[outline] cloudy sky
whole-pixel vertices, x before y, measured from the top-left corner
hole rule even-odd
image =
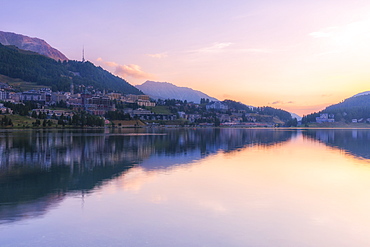
[[[43,39],[66,55],[70,59],[81,60],[82,47],[84,46],[86,59],[122,77],[132,84],[141,84],[147,80],[164,81],[202,91],[221,100],[231,99],[255,106],[271,106],[291,111],[302,115],[316,111],[360,92],[370,90],[370,0],[315,0],[311,1],[293,0],[190,0],[186,1],[154,0],[66,0],[62,1],[46,0],[18,0],[16,1],[3,1],[1,5],[0,30],[13,32]]]

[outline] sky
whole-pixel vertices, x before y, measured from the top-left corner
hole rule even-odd
[[[0,30],[41,38],[73,60],[81,60],[83,46],[86,59],[123,78],[133,85],[141,84],[148,80],[167,82],[183,87],[189,87],[203,92],[220,100],[230,99],[254,106],[269,106],[290,111],[302,116],[322,109],[360,92],[370,91],[370,0],[314,0],[310,1],[294,0],[190,0],[186,1],[154,0],[57,0],[11,1],[1,0],[0,19]]]

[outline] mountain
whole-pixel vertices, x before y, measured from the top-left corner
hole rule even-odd
[[[290,113],[293,119],[294,118],[295,118],[299,121],[303,118],[298,115],[294,113]]]
[[[189,102],[200,103],[201,98],[209,99],[211,101],[219,101],[215,98],[211,97],[204,93],[187,87],[179,87],[173,84],[166,82],[161,82],[147,81],[141,85],[137,85],[136,88],[140,89],[143,93],[155,99],[177,99],[182,101],[186,100]]]
[[[76,92],[83,92],[84,87],[91,86],[99,90],[112,90],[128,94],[142,94],[142,92],[121,78],[113,75],[100,67],[97,67],[90,62],[82,62],[70,60],[61,62],[33,52],[22,50],[14,46],[5,46],[0,44],[0,74],[12,78],[17,78],[27,82],[31,82],[40,85],[51,87],[53,91],[69,91],[71,85],[73,82]]]
[[[69,59],[66,56],[56,49],[52,47],[46,42],[43,40],[37,38],[33,38],[19,34],[12,33],[10,32],[6,32],[0,31],[0,43],[7,46],[8,45],[13,45],[23,50],[32,51],[37,53],[48,57],[58,61],[58,60],[65,61]]]

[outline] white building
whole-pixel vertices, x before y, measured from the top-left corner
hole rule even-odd
[[[208,110],[212,109],[217,110],[228,110],[228,106],[219,101],[215,101],[217,102],[213,102],[207,105],[206,104],[206,109]]]
[[[9,98],[9,93],[8,92],[4,90],[0,90],[0,100],[5,100]]]
[[[331,122],[335,122],[334,116],[333,114],[323,113],[324,114],[320,114],[320,117],[316,117],[316,122],[318,123]]]

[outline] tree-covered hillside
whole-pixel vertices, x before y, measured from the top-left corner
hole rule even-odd
[[[317,113],[313,113],[306,116],[302,119],[302,123],[314,122],[316,117],[318,117],[321,113],[325,113],[334,114],[335,121],[349,122],[353,119],[361,119],[361,118],[365,119],[370,118],[370,95],[360,95],[362,96],[351,97],[337,104],[332,105]]]
[[[230,110],[240,111],[241,110],[245,111],[247,113],[257,113],[263,115],[267,115],[277,117],[281,120],[285,122],[291,120],[292,118],[291,114],[288,112],[284,110],[265,106],[266,107],[250,107],[240,102],[238,102],[231,100],[223,100],[225,101],[221,101],[228,106]]]
[[[27,81],[42,85],[50,86],[53,91],[69,91],[72,82],[78,89],[78,85],[92,86],[97,89],[102,90],[112,90],[128,94],[142,94],[142,92],[124,80],[106,71],[100,67],[97,67],[90,62],[80,62],[71,60],[62,62],[40,55],[39,54],[21,50],[13,46],[5,46],[0,44],[0,74],[13,78],[18,78]]]
[[[292,118],[291,114],[288,112],[284,110],[270,107],[257,107],[256,109],[259,114],[265,115],[269,115],[277,117],[281,120],[285,122],[291,120]]]
[[[224,100],[223,103],[227,105],[230,108],[228,109],[233,109],[237,111],[242,110],[248,112],[246,113],[251,113],[256,112],[248,106],[240,102],[238,102],[231,100]]]

